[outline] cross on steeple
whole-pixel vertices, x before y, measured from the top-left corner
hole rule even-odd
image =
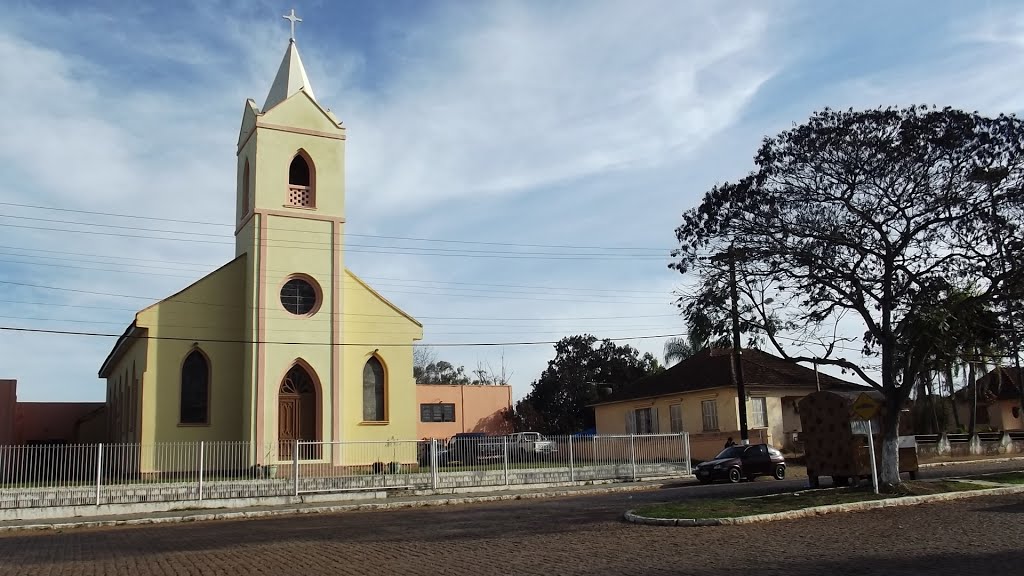
[[[291,29],[291,33],[290,40],[293,41],[295,40],[295,26],[296,22],[302,22],[302,19],[296,16],[294,8],[291,8],[290,14],[282,16],[285,19],[290,21]]]

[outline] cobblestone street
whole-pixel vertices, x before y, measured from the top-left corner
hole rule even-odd
[[[768,574],[889,574],[924,575],[957,574],[1018,575],[1024,571],[1024,499],[1020,496],[975,498],[954,503],[932,504],[740,527],[688,528],[643,527],[623,523],[620,513],[637,503],[711,493],[707,490],[739,490],[741,486],[693,487],[662,491],[392,511],[282,517],[263,520],[212,522],[124,528],[71,530],[63,533],[13,533],[0,537],[0,576],[140,574],[144,575],[191,575],[434,574],[470,575],[657,574],[724,574],[734,572]]]

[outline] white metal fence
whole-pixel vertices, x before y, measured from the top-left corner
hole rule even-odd
[[[458,437],[446,440],[403,440],[344,442],[294,442],[255,447],[247,442],[200,442],[196,443],[0,446],[0,508],[20,508],[244,498],[387,489],[433,490],[472,487],[521,485],[691,475],[689,440],[686,434],[652,435],[532,437],[528,435]]]

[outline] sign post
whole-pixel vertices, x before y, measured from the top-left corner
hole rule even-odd
[[[861,393],[854,402],[851,411],[851,417],[864,422],[868,439],[868,446],[872,477],[872,483],[875,495],[879,493],[876,461],[871,420],[877,415],[880,405],[876,400],[865,393]]]

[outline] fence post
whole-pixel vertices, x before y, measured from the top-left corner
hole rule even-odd
[[[299,493],[299,453],[300,441],[295,439],[293,447],[293,496],[298,497]]]
[[[204,478],[204,441],[200,441],[199,446],[199,457],[198,475],[199,473],[198,482],[198,498],[201,502],[204,496],[203,491],[204,487],[203,482]]]
[[[430,461],[431,483],[432,489],[436,491],[438,489],[439,479],[438,469],[439,461],[437,451],[438,443],[436,438],[430,438]]]
[[[631,433],[630,436],[630,457],[632,472],[632,480],[636,482],[637,476],[637,469],[635,447],[635,435]]]
[[[570,434],[568,438],[569,459],[570,473],[570,482],[576,482],[575,473],[574,457],[573,446],[573,436]]]
[[[687,474],[688,475],[692,475],[692,469],[689,436],[685,431],[681,433],[683,437],[684,447],[684,452]]]
[[[103,458],[103,444],[99,442],[98,447],[97,463],[96,476],[96,483],[95,502],[96,506],[100,506],[102,474]]]
[[[504,479],[504,483],[507,487],[510,483],[509,476],[509,469],[508,446],[508,437],[503,435],[503,457]]]

